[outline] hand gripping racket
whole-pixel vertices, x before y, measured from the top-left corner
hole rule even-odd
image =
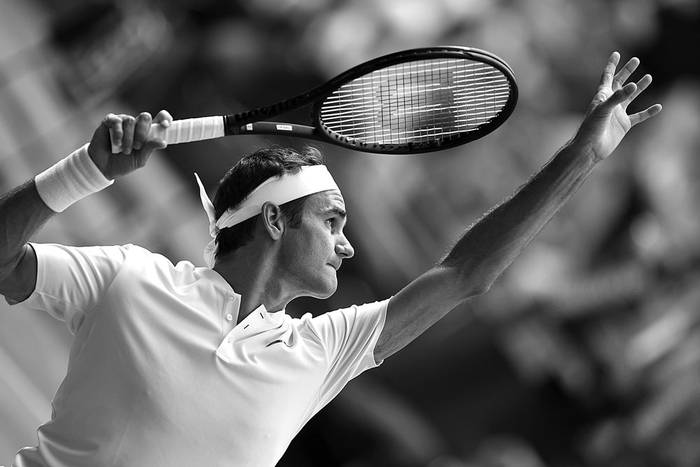
[[[512,70],[503,60],[483,50],[452,46],[413,49],[394,53],[371,60],[348,70],[319,87],[285,101],[237,114],[176,120],[166,129],[155,123],[151,128],[170,145],[233,135],[263,134],[293,136],[313,139],[360,151],[387,154],[411,154],[442,150],[472,141],[493,131],[507,119],[515,107],[518,92]],[[265,121],[282,113],[307,105],[311,106],[310,121],[305,124]]]

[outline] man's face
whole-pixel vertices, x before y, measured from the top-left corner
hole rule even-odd
[[[345,203],[341,193],[336,190],[329,190],[309,196],[304,204],[301,225],[294,228],[286,227],[282,242],[280,271],[301,294],[319,298],[326,298],[332,295],[337,288],[337,278],[336,273],[343,259],[350,258],[355,254],[353,249],[343,232],[346,221]]]

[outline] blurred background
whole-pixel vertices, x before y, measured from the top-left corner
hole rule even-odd
[[[362,61],[408,47],[451,44],[484,48],[504,58],[514,68],[521,98],[512,118],[492,135],[472,144],[432,155],[401,158],[355,153],[317,143],[343,190],[349,210],[349,236],[358,254],[341,269],[339,292],[327,301],[302,300],[289,307],[290,314],[314,313],[389,296],[442,257],[464,229],[521,185],[575,133],[611,50],[642,58],[641,74],[652,72],[655,82],[636,104],[638,110],[658,101],[664,104],[662,115],[633,130],[613,158],[607,160],[490,291],[455,310],[406,349],[354,381],[297,436],[280,466],[497,467],[700,466],[700,217],[697,212],[700,201],[700,59],[688,48],[700,42],[700,4],[695,0],[275,0],[237,1],[191,0],[147,1],[4,0],[0,1],[0,188],[6,193],[87,141],[105,113],[168,110],[177,118],[228,113],[274,102],[306,90]],[[75,245],[136,243],[172,258],[202,264],[201,251],[208,240],[206,218],[199,205],[193,171],[197,170],[211,194],[224,171],[245,153],[268,144],[302,146],[304,142],[246,136],[172,147],[155,155],[146,168],[53,218],[34,240]],[[19,447],[36,444],[35,429],[51,417],[50,401],[65,372],[71,337],[65,326],[52,318],[3,304],[0,311],[0,464],[9,464]]]

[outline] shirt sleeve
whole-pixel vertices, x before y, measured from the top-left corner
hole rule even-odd
[[[86,313],[90,312],[100,300],[118,272],[127,255],[130,246],[117,246],[73,247],[56,244],[39,244],[31,243],[37,258],[37,275],[35,289],[27,299],[19,303],[26,308],[46,312],[55,318],[65,322],[71,332],[75,334]]]
[[[348,381],[357,376],[365,370],[376,367],[383,362],[375,362],[374,350],[384,325],[388,301],[386,300],[337,310],[322,314],[310,320],[312,329],[321,342],[325,350],[329,366],[327,374],[321,388],[318,408],[323,407],[338,394]]]

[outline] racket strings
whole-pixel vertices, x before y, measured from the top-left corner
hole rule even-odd
[[[350,81],[328,96],[321,107],[320,120],[331,135],[335,134],[353,141],[371,144],[392,144],[427,143],[478,130],[498,116],[510,99],[511,91],[510,83],[500,70],[490,65],[465,59],[428,59],[398,64],[378,70]]]

